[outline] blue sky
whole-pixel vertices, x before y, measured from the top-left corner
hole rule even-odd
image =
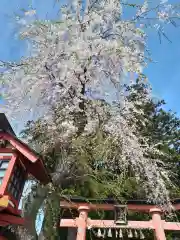
[[[179,102],[180,98],[179,96],[180,92],[180,49],[179,45],[180,33],[180,28],[175,28],[172,26],[168,26],[166,29],[167,36],[171,39],[172,43],[169,43],[165,38],[160,45],[159,39],[157,33],[153,30],[148,30],[148,45],[152,55],[153,60],[157,62],[149,65],[145,72],[149,78],[153,88],[153,92],[156,97],[163,98],[167,103],[167,109],[171,109],[177,112],[180,116],[180,106]],[[57,18],[58,6],[55,2],[57,0],[1,0],[0,19],[0,27],[1,31],[0,42],[0,59],[5,61],[10,60],[19,60],[26,52],[26,45],[22,41],[18,40],[17,33],[18,30],[15,24],[15,14],[20,12],[20,9],[25,8],[26,10],[30,4],[37,9],[38,16],[41,18],[49,18],[53,19]],[[171,2],[178,2],[175,0],[171,0]]]
[[[148,44],[151,51],[152,57],[154,61],[157,61],[157,63],[153,63],[149,65],[145,71],[152,85],[153,89],[155,95],[164,98],[167,103],[167,108],[170,108],[175,111],[180,115],[180,50],[179,46],[180,34],[180,28],[175,28],[169,25],[166,30],[167,36],[171,39],[172,43],[169,43],[165,38],[160,45],[157,33],[150,31],[149,36]]]

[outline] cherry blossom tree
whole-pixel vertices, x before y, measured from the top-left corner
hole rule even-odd
[[[159,24],[152,24],[160,33],[164,35],[162,24],[174,23],[173,18],[178,16],[177,9],[164,1],[157,6],[150,9],[146,0],[143,5],[124,3],[117,0],[99,0],[95,1],[87,0],[85,5],[79,0],[75,0],[62,7],[60,20],[56,22],[48,21],[35,21],[22,26],[21,37],[27,39],[31,47],[30,56],[24,58],[18,63],[3,63],[3,67],[6,68],[1,77],[2,93],[6,101],[5,112],[18,121],[32,117],[36,120],[40,118],[36,125],[46,137],[46,141],[32,141],[36,148],[42,153],[46,153],[49,148],[58,144],[67,145],[79,137],[85,139],[98,131],[99,127],[103,131],[109,144],[108,148],[112,151],[116,148],[114,156],[108,154],[108,150],[105,144],[103,150],[103,167],[111,170],[118,169],[125,174],[130,167],[133,171],[137,181],[141,181],[146,192],[147,199],[159,204],[170,207],[169,196],[166,185],[169,180],[169,174],[162,160],[150,157],[150,152],[157,156],[162,154],[155,145],[150,145],[147,137],[142,137],[138,130],[135,117],[132,120],[132,110],[143,116],[143,111],[137,108],[139,102],[135,104],[129,101],[122,86],[127,73],[137,73],[141,78],[143,68],[147,65],[149,58],[146,43],[146,36],[141,27],[149,17],[148,13],[153,10],[153,20],[158,18]],[[56,162],[52,175],[54,185],[61,185],[63,171],[62,162]],[[135,16],[128,21],[122,19],[122,8],[127,5],[137,10]],[[73,159],[66,158],[63,166],[72,166]],[[35,10],[27,11],[25,16],[34,15]],[[143,101],[147,101],[151,97],[149,93]],[[142,124],[147,120],[142,117]],[[94,94],[96,92],[96,100]]]
[[[154,146],[149,146],[145,138],[140,141],[136,127],[136,122],[134,118],[134,125],[130,125],[131,117],[129,113],[129,108],[136,110],[127,100],[122,88],[123,79],[126,73],[129,72],[141,74],[143,68],[146,64],[146,59],[141,47],[146,48],[145,41],[146,37],[140,28],[135,28],[135,21],[123,21],[121,18],[123,4],[116,0],[110,1],[100,0],[102,1],[88,1],[83,9],[81,1],[73,1],[65,6],[61,10],[61,20],[57,22],[46,21],[42,22],[33,22],[25,26],[21,33],[22,37],[29,39],[32,48],[31,55],[23,59],[20,64],[16,64],[3,74],[2,78],[3,82],[3,91],[8,109],[6,111],[16,117],[23,117],[27,114],[34,113],[36,117],[42,117],[48,124],[48,129],[50,137],[50,141],[55,141],[58,137],[63,142],[77,134],[89,134],[95,131],[99,123],[99,118],[103,118],[108,114],[110,115],[109,120],[104,123],[103,128],[119,144],[123,157],[118,165],[125,167],[130,163],[139,177],[146,174],[149,194],[151,192],[151,199],[164,201],[168,195],[162,176],[163,171],[159,171],[157,165],[158,159],[149,159],[145,157],[145,152],[154,149]],[[100,99],[108,100],[111,104],[109,108],[99,107],[96,103],[92,103],[93,106],[86,104],[88,97],[87,90],[95,91]],[[157,13],[160,19],[168,21],[169,11],[173,9],[161,2]],[[142,6],[138,6],[134,5],[138,10],[135,18],[139,19],[148,12],[148,3],[146,0]],[[52,109],[61,108],[61,113],[55,124],[52,120]],[[62,135],[56,136],[56,134],[57,122],[61,124]],[[75,113],[80,114],[80,118],[78,123],[82,128],[80,131],[75,120]],[[98,114],[92,116],[95,108]],[[26,17],[31,12],[26,12]],[[110,94],[110,98],[106,97]],[[105,88],[107,85],[109,89]],[[150,189],[154,190],[149,192]]]

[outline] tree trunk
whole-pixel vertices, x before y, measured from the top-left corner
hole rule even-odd
[[[46,240],[44,239],[51,240],[58,240],[59,238],[59,232],[60,226],[59,228],[60,218],[60,200],[59,195],[55,192],[53,192],[46,201],[45,211],[45,215],[44,219],[41,233],[38,239],[39,240]]]
[[[48,188],[43,186],[38,185],[36,195],[34,198],[32,195],[30,195],[30,201],[27,201],[26,204],[27,205],[24,210],[23,212],[24,214],[24,218],[28,220],[26,225],[25,226],[27,230],[31,236],[32,238],[30,239],[34,240],[38,240],[38,236],[36,231],[35,224],[36,219],[39,209],[42,207],[43,203],[47,196],[48,190]],[[33,193],[29,193],[31,194]]]

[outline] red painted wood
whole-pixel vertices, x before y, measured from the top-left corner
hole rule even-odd
[[[4,177],[3,180],[2,184],[0,186],[0,196],[8,195],[10,201],[16,206],[14,208],[10,203],[7,210],[12,213],[17,214],[19,213],[18,209],[20,198],[20,196],[18,200],[17,200],[12,196],[11,195],[8,191],[8,186],[10,182],[10,179],[12,175],[14,168],[17,162],[19,161],[18,158],[17,154],[14,153],[12,156],[0,156],[0,159],[10,159],[10,161]]]
[[[120,226],[115,224],[114,221],[115,220],[93,220],[88,218],[87,223],[87,228],[120,228]],[[121,228],[141,229],[154,229],[154,227],[152,221],[128,221],[128,224],[126,225],[121,225]],[[60,223],[60,227],[78,227],[79,223],[79,219],[77,217],[74,221],[74,219],[61,219]]]
[[[78,209],[79,213],[78,224],[77,235],[76,240],[86,240],[86,233],[87,221],[89,208],[87,207],[81,207]]]
[[[27,144],[23,143],[20,141],[19,141],[13,136],[7,133],[0,133],[0,137],[8,141],[9,141],[10,144],[16,149],[24,155],[28,160],[32,162],[36,162],[38,160],[38,156],[35,154],[33,152],[28,146]]]
[[[71,209],[77,209],[81,206],[85,206],[90,208],[91,211],[100,210],[114,210],[114,205],[112,204],[99,204],[83,203],[76,203],[64,201],[61,201],[60,204],[62,208]],[[154,205],[145,205],[131,204],[127,204],[128,210],[131,210],[137,212],[148,212],[149,214],[150,209],[154,208]]]
[[[173,204],[174,210],[176,211],[180,210],[180,204],[179,203],[177,204]]]
[[[23,186],[21,194],[20,194],[18,199],[16,199],[12,196],[10,195],[7,189],[6,189],[4,194],[9,195],[11,201],[15,204],[17,210],[19,205],[19,204],[22,194],[24,186]],[[15,166],[17,164],[21,165],[23,168],[25,168],[24,167],[19,158],[19,156],[17,156],[16,161],[14,165]],[[24,185],[27,178],[27,174],[28,176],[27,171],[28,170],[24,169],[25,179],[24,180]],[[11,173],[12,175],[12,173],[14,169],[14,167]],[[8,183],[9,185],[9,182]]]
[[[24,157],[22,157],[22,161],[25,166],[26,166],[28,173],[35,177],[35,178],[41,182],[41,183],[46,184],[48,183],[50,179],[43,165],[41,160],[39,159],[34,163],[33,163],[29,161]]]
[[[154,234],[156,238],[156,240],[166,240],[165,231],[164,232],[163,220],[162,222],[161,217],[162,211],[157,208],[154,208],[150,210],[150,212],[152,216],[152,220],[154,228]]]
[[[165,230],[180,231],[180,223],[176,222],[167,222],[163,221],[163,226]]]
[[[21,209],[20,211],[17,207],[13,208],[9,203],[9,205],[6,210],[8,213],[19,216],[21,215]],[[8,198],[11,200],[11,197]]]
[[[8,239],[2,236],[0,236],[0,240],[8,240]]]
[[[5,211],[14,215],[20,216],[21,214],[21,210],[20,210],[15,206],[13,207],[10,203],[11,200],[12,202],[11,196],[7,195],[2,196],[4,197],[8,197],[6,198],[10,201],[9,202],[7,207],[0,207],[0,215],[2,211],[5,210],[7,210]]]
[[[32,174],[35,178],[41,182],[41,183],[46,184],[50,181],[50,178],[48,174],[47,173],[42,161],[39,157],[29,146],[18,139],[14,136],[10,134],[1,132],[0,134],[0,138],[6,140],[18,151],[18,156],[19,154],[23,156],[24,156],[24,164],[27,168],[30,174]],[[11,151],[12,153],[12,150]],[[6,152],[7,154],[7,151]]]
[[[89,207],[91,211],[102,210],[108,211],[110,210],[114,210],[114,204],[100,204],[82,203],[77,203],[64,201],[60,201],[60,204],[62,208],[69,209],[77,209],[81,206],[85,206]],[[128,211],[129,210],[136,212],[144,212],[149,213],[150,210],[156,206],[152,205],[145,205],[131,204],[127,204]],[[173,207],[175,211],[176,211],[180,210],[180,205],[179,203],[177,204],[173,204]]]
[[[126,225],[121,225],[121,228],[125,228],[138,229],[154,229],[154,227],[152,223],[152,221],[128,221],[128,224]],[[104,228],[118,228],[118,224],[117,226],[114,222],[114,220],[92,220],[88,221],[88,223],[89,227]]]
[[[88,217],[87,224],[87,228],[95,227],[98,228],[118,228],[120,227],[114,224],[114,220],[93,220],[89,218]],[[121,226],[121,228],[125,228],[140,229],[155,229],[154,225],[152,220],[148,221],[128,221],[128,225]],[[61,219],[60,223],[60,227],[70,227],[77,228],[79,223],[79,218],[75,218],[77,219]],[[162,225],[165,231],[166,230],[180,231],[180,223],[176,222],[166,222],[163,220],[161,220]]]
[[[61,219],[60,223],[60,227],[67,227],[78,228],[79,236],[80,237],[75,240],[83,240],[86,238],[81,236],[85,236],[85,227],[86,229],[97,228],[116,228],[141,229],[150,229],[154,230],[155,234],[156,240],[164,240],[166,239],[165,234],[165,230],[167,230],[180,231],[180,223],[172,222],[166,222],[165,220],[161,220],[161,216],[162,212],[160,208],[153,208],[149,211],[152,216],[152,220],[148,221],[128,221],[127,225],[116,225],[114,221],[115,220],[95,220],[88,218],[88,211],[96,209],[100,206],[90,204],[89,203],[87,208],[87,204],[82,204],[81,202],[81,207],[78,208],[83,210],[82,211],[83,215],[84,213],[84,217],[80,216],[79,218],[73,219]],[[72,202],[70,205],[66,204],[68,202],[63,202],[63,206],[67,207],[69,206],[73,207],[77,207],[77,204],[72,206]],[[101,207],[104,206],[106,207],[109,204],[101,204]]]
[[[60,222],[60,227],[74,227],[72,228],[76,227],[74,228],[78,227],[78,218],[74,219],[61,219]]]
[[[0,148],[0,153],[16,153],[16,150],[12,148],[8,147],[6,148]]]
[[[5,192],[7,187],[10,180],[11,175],[17,158],[17,156],[15,155],[11,156],[0,156],[0,159],[10,159],[10,161],[4,177],[1,185],[0,186],[0,194],[1,196],[5,195]]]
[[[25,219],[18,216],[15,216],[10,214],[6,214],[0,213],[0,223],[9,224],[7,225],[11,224],[20,225],[24,225],[25,223]]]

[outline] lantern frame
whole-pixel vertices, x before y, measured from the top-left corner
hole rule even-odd
[[[39,154],[32,149],[25,143],[18,139],[6,117],[4,113],[0,113],[0,176],[0,227],[4,228],[10,225],[24,225],[30,220],[24,219],[21,215],[21,210],[18,209],[20,200],[23,192],[23,188],[29,174],[31,175],[42,184],[44,185],[48,184],[51,180],[50,176],[47,172],[45,167]],[[0,239],[5,239],[2,234],[0,232]]]
[[[21,212],[18,208],[19,204],[23,191],[23,187],[28,175],[32,175],[35,179],[39,180],[42,184],[46,184],[50,182],[50,177],[47,172],[39,155],[26,144],[17,138],[13,133],[5,131],[0,131],[0,140],[5,141],[5,146],[0,148],[0,160],[9,160],[9,163],[7,169],[3,178],[2,184],[0,186],[0,212],[5,209],[8,213],[20,216]],[[14,184],[12,180],[12,176],[13,172],[18,164],[21,165],[20,168],[24,168],[23,175],[23,182],[20,176],[19,183],[16,179],[16,184]],[[19,191],[18,187],[22,183],[21,190]],[[8,186],[10,183],[11,180],[11,188],[8,189]]]
[[[8,165],[3,178],[2,177],[2,182],[0,186],[0,197],[7,196],[8,196],[9,200],[10,203],[12,207],[17,209],[22,195],[24,185],[28,175],[26,169],[21,162],[18,155],[16,153],[12,153],[8,152],[10,155],[3,156],[2,150],[1,149],[0,161],[6,160],[4,161],[9,161]],[[21,165],[21,168],[23,168],[23,181],[19,182],[18,183],[18,179],[14,177],[15,175],[15,170],[17,167],[17,165]],[[14,190],[14,193],[10,191],[10,184],[11,184]],[[17,196],[16,198],[15,195],[13,195],[16,194]],[[16,182],[12,182],[15,181],[16,179]],[[14,178],[14,180],[11,179]],[[1,171],[1,167],[0,169]]]
[[[6,192],[9,181],[14,167],[16,161],[16,157],[18,156],[16,156],[13,154],[9,156],[5,156],[1,155],[0,157],[0,161],[7,160],[5,161],[9,161],[9,163],[4,176],[2,179],[2,182],[0,186],[0,196],[2,196],[6,194],[8,192]],[[2,152],[1,154],[3,154]]]

